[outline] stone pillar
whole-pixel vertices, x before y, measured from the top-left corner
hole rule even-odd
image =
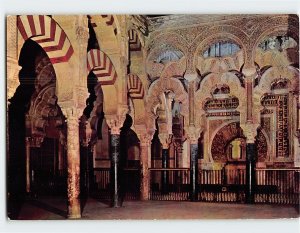
[[[150,149],[151,151],[151,142],[153,135],[148,134],[147,132],[141,133],[137,130],[137,134],[140,141],[140,156],[141,176],[140,195],[141,200],[148,200],[149,193],[150,189],[150,176],[148,168],[148,163],[149,155],[151,158],[151,153],[149,154]]]
[[[120,184],[121,186],[120,177],[120,128],[122,127],[126,117],[126,115],[127,109],[125,112],[125,110],[119,114],[115,115],[109,115],[105,116],[108,125],[110,129],[110,145],[111,163],[110,180],[112,196],[112,207],[118,208],[122,205],[120,197]]]
[[[17,15],[11,15],[7,16],[6,25],[7,30],[6,45],[6,71],[7,75],[6,79],[7,81],[6,104],[7,102],[6,109],[6,132],[7,136],[6,140],[7,156],[7,169],[10,165],[9,136],[9,107],[10,103],[9,101],[14,95],[18,86],[20,85],[19,78],[19,72],[21,68],[18,64],[17,51],[18,45],[17,34],[18,36],[17,29]]]
[[[200,136],[200,129],[198,129],[194,126],[189,126],[186,130],[190,143],[190,200],[193,201],[197,201],[198,199],[198,171],[198,139]]]
[[[83,87],[83,92],[81,93],[85,93],[88,94],[87,90],[85,90],[87,75],[88,75],[86,53],[87,55],[87,47],[89,36],[88,22],[88,18],[87,15],[77,15],[77,20],[75,24],[76,32],[76,37],[78,44],[78,54],[80,62],[78,64],[79,72],[78,74],[79,78],[79,82]]]
[[[8,100],[13,97],[17,87],[19,86],[19,79],[18,75],[21,68],[18,64],[17,51],[18,44],[17,35],[18,35],[17,30],[17,17],[16,15],[12,15],[7,17],[7,41],[6,45],[7,45],[6,49],[7,61],[7,100]]]
[[[257,133],[257,128],[260,122],[260,113],[254,115],[253,108],[253,95],[254,79],[256,75],[256,70],[254,66],[252,66],[250,60],[246,58],[246,64],[243,69],[243,73],[245,76],[245,84],[247,96],[247,104],[246,119],[241,119],[241,123],[240,125],[243,130],[243,132],[246,137],[246,191],[246,203],[250,204],[254,203],[255,181],[256,177],[255,176],[255,168],[257,153],[257,148],[255,142],[255,137]]]
[[[30,193],[31,191],[31,179],[30,162],[30,149],[31,147],[30,148],[31,141],[30,143],[31,139],[28,137],[26,137],[26,166],[26,193]]]
[[[120,134],[111,134],[111,148],[110,146],[111,154],[111,175],[110,175],[112,191],[112,207],[121,207],[120,192],[120,168],[119,164],[120,160]]]
[[[257,153],[257,147],[255,141],[255,137],[257,133],[257,129],[258,125],[252,124],[247,124],[245,125],[241,125],[243,132],[246,137],[246,188],[245,192],[246,196],[246,203],[250,204],[254,203],[254,198],[256,181],[255,168]]]
[[[243,118],[240,120],[242,124],[249,123],[255,123],[255,124],[260,122],[260,114],[256,115],[253,114],[253,97],[254,81],[256,74],[257,76],[256,69],[256,68],[252,66],[248,66],[248,68],[244,67],[243,69],[243,73],[245,76],[245,86],[247,99],[246,102],[247,103],[246,108],[246,112],[245,117],[240,116]]]
[[[80,155],[79,132],[79,119],[81,111],[75,108],[68,108],[64,109],[62,108],[63,113],[67,119],[67,178],[68,210],[68,218],[72,219],[81,218],[80,195]]]
[[[172,137],[173,136],[167,133],[162,133],[158,135],[160,141],[162,145],[162,168],[166,168],[165,169],[169,167],[168,161],[169,159],[169,146],[171,142]],[[169,172],[167,171],[163,171],[162,174],[162,192],[167,194],[168,190]]]

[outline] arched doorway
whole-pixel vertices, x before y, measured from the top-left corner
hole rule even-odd
[[[128,113],[121,129],[120,138],[120,147],[121,159],[120,163],[122,176],[121,187],[121,192],[124,200],[139,200],[140,198],[140,151],[139,140],[135,132],[131,128],[133,122],[131,117]]]
[[[56,87],[56,78],[54,69],[49,58],[43,49],[35,42],[30,39],[25,41],[20,54],[19,64],[22,68],[19,74],[20,85],[17,89],[15,95],[10,99],[9,116],[9,143],[8,190],[9,195],[8,204],[8,215],[13,219],[17,218],[20,205],[28,198],[36,198],[42,195],[59,195],[66,196],[66,167],[63,140],[65,133],[64,117],[60,108],[57,104],[57,99],[55,91]]]

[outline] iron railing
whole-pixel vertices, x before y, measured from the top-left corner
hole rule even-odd
[[[120,178],[119,183],[120,181],[120,187],[121,198],[127,200],[140,200],[140,169],[136,168],[126,168],[121,171]],[[110,168],[94,168],[94,182],[93,195],[98,199],[103,200],[107,200],[111,199],[111,193],[110,186],[111,188],[110,182],[111,184],[110,175]]]
[[[256,178],[255,201],[257,203],[266,203],[287,204],[299,204],[300,194],[300,169],[256,169]]]
[[[246,178],[246,173],[245,169],[223,169],[221,170],[199,170],[198,177],[198,200],[209,202],[230,202],[241,203],[245,202]],[[255,203],[297,204],[299,204],[300,194],[300,169],[256,169],[256,184],[254,188],[255,194]],[[149,200],[161,200],[184,201],[189,200],[190,182],[190,172],[189,168],[150,168],[150,183]],[[121,191],[125,200],[140,200],[140,180],[141,178],[139,169],[124,169],[121,184],[123,188]],[[110,168],[98,168],[94,169],[97,198],[101,199],[110,199]]]
[[[149,200],[161,200],[184,201],[189,200],[189,195],[190,179],[189,168],[149,168],[150,176],[150,187]],[[166,179],[162,179],[165,175]]]
[[[244,202],[245,198],[245,194],[246,174],[244,169],[225,169],[220,170],[199,170],[198,182],[199,184],[198,201],[214,202]]]

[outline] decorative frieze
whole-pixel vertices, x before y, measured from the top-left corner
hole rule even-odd
[[[276,157],[288,157],[289,155],[289,109],[288,104],[289,106],[289,101],[288,95],[282,94],[283,95],[273,94],[267,94],[262,100],[262,105],[265,107],[275,107],[276,109]]]

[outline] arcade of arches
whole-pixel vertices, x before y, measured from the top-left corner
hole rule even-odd
[[[172,179],[172,171],[179,171],[176,180],[182,182],[188,180],[189,200],[198,200],[198,172],[202,170],[245,170],[246,182],[246,201],[252,202],[253,173],[257,169],[280,168],[295,169],[300,167],[299,38],[299,20],[297,15],[165,15],[161,16],[141,15],[24,15],[7,17],[7,179],[8,213],[14,219],[17,208],[28,195],[36,198],[40,195],[66,195],[68,202],[68,218],[81,218],[81,200],[88,195],[97,195],[106,188],[110,189],[109,196],[113,207],[120,207],[124,198],[123,190],[139,188],[138,199],[148,200],[151,188],[168,192],[168,184]],[[155,171],[160,172],[160,176],[154,177]],[[120,179],[126,176],[128,180]]]

